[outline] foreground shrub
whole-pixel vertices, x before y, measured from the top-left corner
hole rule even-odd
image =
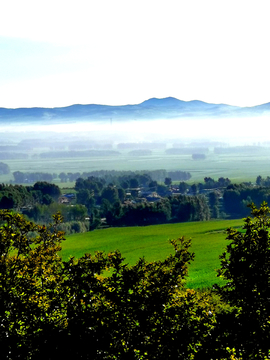
[[[191,241],[183,237],[171,241],[174,252],[163,261],[149,262],[142,258],[133,266],[126,265],[120,252],[86,254],[79,259],[71,258],[64,262],[59,255],[64,233],[57,230],[62,219],[59,213],[54,216],[54,223],[46,227],[33,224],[20,215],[4,210],[0,211],[0,332],[1,358],[6,359],[121,359],[135,360],[192,359],[268,359],[270,354],[270,218],[270,210],[265,202],[259,209],[251,204],[252,216],[245,219],[243,230],[227,229],[229,243],[221,257],[221,267],[217,272],[224,280],[224,286],[215,286],[214,291],[196,291],[184,288],[189,266],[195,255],[190,250]]]
[[[191,359],[200,349],[210,334],[215,322],[215,317],[212,313],[208,297],[184,288],[188,264],[194,259],[194,254],[189,251],[190,241],[183,238],[171,241],[175,253],[164,260],[150,263],[141,258],[134,266],[126,265],[119,251],[106,254],[99,252],[93,255],[88,254],[77,260],[71,258],[67,261],[63,261],[58,254],[64,234],[56,230],[61,220],[60,214],[54,215],[54,223],[47,227],[36,225],[26,220],[23,216],[6,211],[0,211],[0,217],[2,224],[0,231],[0,336],[2,358],[11,359],[56,359],[65,357],[75,359]],[[103,271],[110,271],[107,277],[102,276]]]
[[[270,210],[266,203],[263,203],[261,207],[257,208],[254,204],[250,204],[251,210],[251,216],[244,219],[244,226],[242,230],[237,230],[230,228],[227,232],[227,239],[230,242],[223,254],[220,256],[221,262],[221,267],[218,271],[218,275],[226,280],[224,286],[216,286],[217,292],[226,304],[232,308],[229,312],[221,312],[217,317],[218,325],[215,330],[216,338],[219,341],[220,347],[227,347],[234,348],[237,356],[241,356],[245,359],[267,359],[270,354],[270,236],[269,232],[270,224]]]

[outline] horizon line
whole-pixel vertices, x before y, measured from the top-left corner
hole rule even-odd
[[[196,99],[190,100],[182,100],[172,96],[171,96],[160,98],[156,97],[152,97],[142,101],[143,102],[135,103],[130,103],[113,105],[102,103],[75,103],[67,105],[61,106],[55,106],[51,107],[47,106],[34,106],[8,107],[0,106],[0,109],[14,110],[21,109],[51,109],[66,108],[74,106],[86,106],[90,105],[105,106],[113,107],[128,106],[133,106],[140,105],[148,101],[153,100],[159,100],[174,99],[178,101],[187,103],[194,102],[199,102],[207,104],[219,105],[223,105],[232,107],[245,108],[251,108],[268,104],[268,102],[255,105],[251,106],[247,106],[233,105],[221,102],[210,102]]]

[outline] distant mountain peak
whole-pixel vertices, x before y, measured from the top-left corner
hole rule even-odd
[[[264,104],[259,106],[247,108],[243,108],[222,104],[213,104],[204,102],[199,100],[183,101],[173,97],[159,98],[153,97],[139,104],[135,105],[110,106],[106,105],[90,104],[86,105],[76,104],[65,107],[53,108],[22,108],[12,109],[0,108],[0,124],[6,122],[32,122],[51,123],[55,121],[65,122],[65,120],[72,121],[95,121],[112,119],[121,121],[132,120],[162,119],[199,118],[216,118],[227,117],[254,116],[270,114],[270,103]]]
[[[179,105],[184,103],[184,101],[178,99],[173,97],[159,98],[154,98],[151,98],[145,101],[138,105],[146,106],[144,105],[151,106],[175,106],[175,105],[179,106]]]

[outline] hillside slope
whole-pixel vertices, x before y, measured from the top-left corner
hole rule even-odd
[[[171,97],[161,99],[153,98],[145,101],[139,104],[131,105],[113,106],[92,104],[84,105],[77,104],[65,107],[53,108],[20,108],[14,109],[0,108],[0,123],[25,122],[38,122],[49,123],[78,120],[83,121],[95,121],[113,119],[114,121],[133,120],[168,119],[179,118],[203,118],[232,117],[255,116],[270,114],[270,103],[264,104],[259,106],[244,108],[232,106],[224,104],[211,104],[196,100],[192,101],[184,101]]]

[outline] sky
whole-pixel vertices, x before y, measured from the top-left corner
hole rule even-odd
[[[76,104],[100,104],[113,105],[136,104],[153,97],[162,98],[170,96],[186,101],[199,100],[211,103],[222,103],[239,106],[252,106],[270,102],[270,65],[269,36],[270,32],[269,9],[269,1],[229,0],[101,0],[52,0],[11,0],[0,2],[0,107],[14,108],[23,107],[58,107]]]

